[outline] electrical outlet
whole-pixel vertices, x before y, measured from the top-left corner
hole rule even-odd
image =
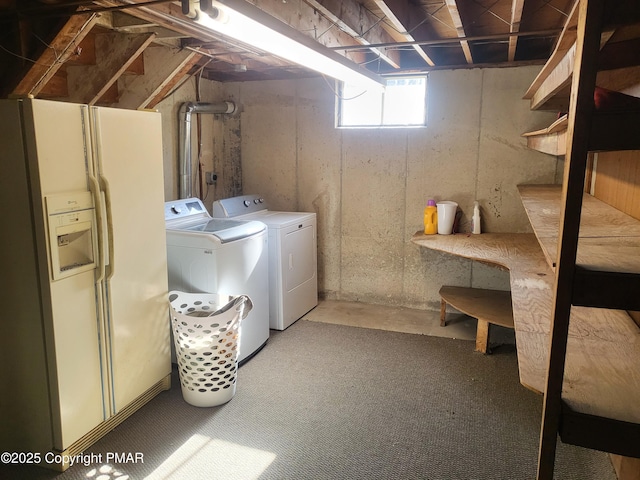
[[[205,181],[207,185],[213,185],[216,183],[217,179],[217,174],[216,174],[213,172],[205,172]]]

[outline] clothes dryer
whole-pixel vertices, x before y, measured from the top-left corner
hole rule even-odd
[[[270,307],[269,324],[271,329],[284,330],[318,304],[317,269],[317,230],[316,214],[312,212],[285,212],[269,210],[268,205],[263,197],[256,195],[245,195],[214,201],[212,209],[212,217],[250,221],[259,221],[267,225],[268,232],[269,280],[269,303]]]
[[[169,290],[176,290],[191,293],[199,292],[232,295],[246,294],[252,300],[253,308],[241,323],[240,350],[238,360],[242,363],[259,351],[269,338],[269,316],[267,230],[266,225],[258,221],[234,219],[212,219],[199,199],[192,198],[173,201],[165,203],[165,218],[167,245]]]

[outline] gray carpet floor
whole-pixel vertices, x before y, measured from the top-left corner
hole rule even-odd
[[[520,480],[535,478],[541,397],[519,385],[514,345],[499,346],[488,356],[473,352],[473,342],[320,323],[300,320],[284,332],[273,332],[266,347],[239,370],[236,396],[227,404],[212,408],[197,408],[183,402],[176,371],[172,389],[160,395],[88,450],[99,462],[75,465],[61,475],[36,467],[2,467],[1,479],[119,480],[142,479],[236,480],[253,479],[339,479]],[[572,480],[616,480],[607,454],[560,444],[556,462],[556,478]],[[128,458],[113,459],[113,453],[126,454]]]

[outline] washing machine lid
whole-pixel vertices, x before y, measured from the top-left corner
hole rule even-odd
[[[249,237],[264,231],[267,225],[257,221],[243,221],[224,219],[209,219],[205,221],[182,227],[182,230],[203,234],[210,234],[215,236],[223,243],[225,243]]]
[[[201,201],[196,198],[188,198],[165,203],[165,223],[167,232],[179,232],[196,235],[210,235],[216,238],[221,243],[231,242],[255,235],[266,230],[266,225],[260,222],[236,219],[213,218],[209,215]]]

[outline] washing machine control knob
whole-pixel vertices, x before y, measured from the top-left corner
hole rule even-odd
[[[181,213],[182,209],[177,206],[173,206],[172,205],[171,210],[174,214],[178,214]]]
[[[260,202],[258,203],[263,203],[264,201],[263,197],[262,199],[261,197],[258,201]]]
[[[251,204],[252,203],[248,200],[245,200],[243,203],[245,207],[249,207]]]
[[[259,202],[259,199],[255,198],[257,199],[254,199],[254,204],[256,204],[256,206]]]

